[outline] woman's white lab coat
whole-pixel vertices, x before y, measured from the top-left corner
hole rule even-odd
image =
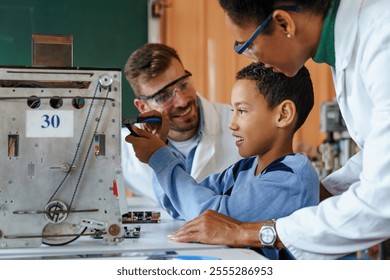
[[[372,246],[390,237],[390,0],[341,0],[335,23],[335,40],[336,66],[333,70],[337,101],[350,134],[362,151],[351,158],[344,167],[324,179],[323,184],[334,196],[322,202],[319,206],[300,210],[290,216],[277,221],[277,231],[281,240],[297,259],[334,259],[346,254]]]

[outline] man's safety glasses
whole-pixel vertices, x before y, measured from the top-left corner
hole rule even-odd
[[[185,74],[177,79],[168,84],[162,88],[152,95],[150,96],[138,96],[139,99],[152,101],[156,106],[161,106],[173,100],[177,92],[181,92],[183,93],[190,88],[192,89],[192,85],[188,78],[193,75],[189,72],[190,71],[185,70]]]

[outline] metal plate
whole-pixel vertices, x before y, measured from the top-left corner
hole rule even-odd
[[[14,67],[0,67],[0,160],[1,164],[0,173],[2,180],[0,184],[0,248],[27,247],[36,247],[44,243],[63,244],[74,237],[61,237],[61,233],[79,235],[87,227],[89,232],[97,231],[108,244],[114,244],[123,240],[123,230],[119,230],[127,204],[120,199],[125,198],[121,168],[120,136],[121,122],[121,70],[103,69],[73,69]],[[60,238],[44,237],[47,232],[57,232]],[[104,81],[103,85],[98,81]]]

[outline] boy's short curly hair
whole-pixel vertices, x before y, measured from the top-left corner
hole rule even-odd
[[[314,95],[312,83],[308,69],[304,65],[294,77],[288,77],[281,73],[276,73],[270,68],[266,68],[263,63],[252,63],[239,71],[236,75],[236,80],[250,80],[255,81],[258,90],[265,98],[270,109],[274,108],[285,100],[290,100],[295,103],[297,114],[297,121],[294,128],[294,132],[300,128],[305,121],[311,110],[314,104]]]

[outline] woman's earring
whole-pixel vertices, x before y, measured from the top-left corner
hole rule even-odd
[[[287,34],[287,38],[290,38],[288,39],[292,38],[291,34]]]

